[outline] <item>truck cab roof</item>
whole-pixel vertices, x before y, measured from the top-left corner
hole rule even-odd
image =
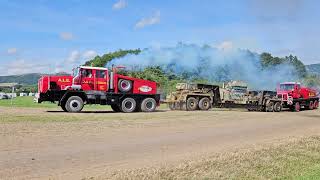
[[[79,66],[80,68],[85,69],[89,69],[102,70],[108,70],[108,68],[101,67],[97,67],[85,66]]]

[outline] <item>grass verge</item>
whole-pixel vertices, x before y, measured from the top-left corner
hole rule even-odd
[[[201,160],[191,160],[175,166],[166,166],[158,168],[148,168],[136,169],[124,171],[120,171],[109,173],[104,177],[92,178],[95,179],[176,179],[300,179],[320,179],[320,137],[310,137],[274,145],[267,147],[257,148],[254,150],[240,150],[236,152],[217,155],[200,159]]]

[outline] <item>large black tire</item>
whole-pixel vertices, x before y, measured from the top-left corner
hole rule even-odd
[[[273,102],[269,102],[266,106],[266,112],[273,112],[274,110],[274,103]]]
[[[275,112],[281,112],[282,110],[282,106],[281,102],[277,102],[274,104],[274,108],[273,108]]]
[[[318,109],[319,105],[319,103],[316,99],[314,102],[314,109]]]
[[[168,106],[170,110],[176,110],[175,107],[175,103],[168,103]]]
[[[157,106],[156,100],[153,98],[147,98],[145,99],[141,102],[141,103],[140,107],[142,112],[154,112]]]
[[[200,110],[205,110],[206,111],[210,109],[211,108],[210,99],[206,97],[202,98],[199,102],[199,106]]]
[[[68,112],[66,108],[66,103],[63,103],[62,105],[61,103],[61,107],[64,112]]]
[[[136,101],[132,98],[125,98],[121,103],[121,111],[127,113],[131,113],[135,111],[136,109]]]
[[[186,104],[188,112],[189,111],[194,111],[198,109],[198,100],[197,99],[193,97],[189,97],[187,100],[187,104]]]
[[[120,91],[121,92],[127,92],[131,91],[132,87],[132,81],[123,79],[120,79],[118,82],[118,88]]]
[[[121,110],[119,106],[120,105],[113,104],[112,106],[111,104],[111,109],[115,112],[121,112]]]
[[[81,97],[77,96],[73,96],[69,97],[66,103],[65,109],[66,107],[67,112],[72,112],[74,113],[81,112],[81,110],[82,110],[84,106],[84,102]]]
[[[294,105],[294,111],[296,112],[300,112],[301,108],[299,101],[298,103],[297,101]]]
[[[313,110],[314,109],[314,105],[313,101],[310,101],[309,104],[308,108],[309,110]]]

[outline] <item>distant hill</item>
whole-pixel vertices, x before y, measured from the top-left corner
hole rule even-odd
[[[16,75],[6,76],[0,76],[0,83],[16,83],[26,85],[33,85],[37,84],[39,78],[43,75],[46,75],[44,74],[36,73],[33,73],[29,74]],[[66,73],[57,73],[59,74],[54,74],[57,75],[69,75]]]
[[[316,74],[320,75],[320,63],[316,64],[306,65],[307,71],[310,73]]]

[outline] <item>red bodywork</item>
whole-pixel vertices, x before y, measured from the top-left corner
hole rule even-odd
[[[130,77],[118,74],[114,71],[113,73],[109,73],[106,68],[81,67],[80,72],[76,77],[70,76],[44,76],[39,79],[38,84],[39,89],[39,93],[45,93],[49,90],[67,90],[73,86],[73,85],[77,85],[81,86],[81,90],[86,91],[99,91],[108,92],[119,93],[118,87],[118,83],[120,79],[128,80],[132,82],[133,87],[130,93],[135,94],[157,94],[157,84],[156,82]],[[92,73],[90,77],[83,75],[82,71],[86,71],[84,70],[88,70]],[[110,87],[110,82],[113,78],[113,87]],[[112,78],[109,76],[113,76]]]

